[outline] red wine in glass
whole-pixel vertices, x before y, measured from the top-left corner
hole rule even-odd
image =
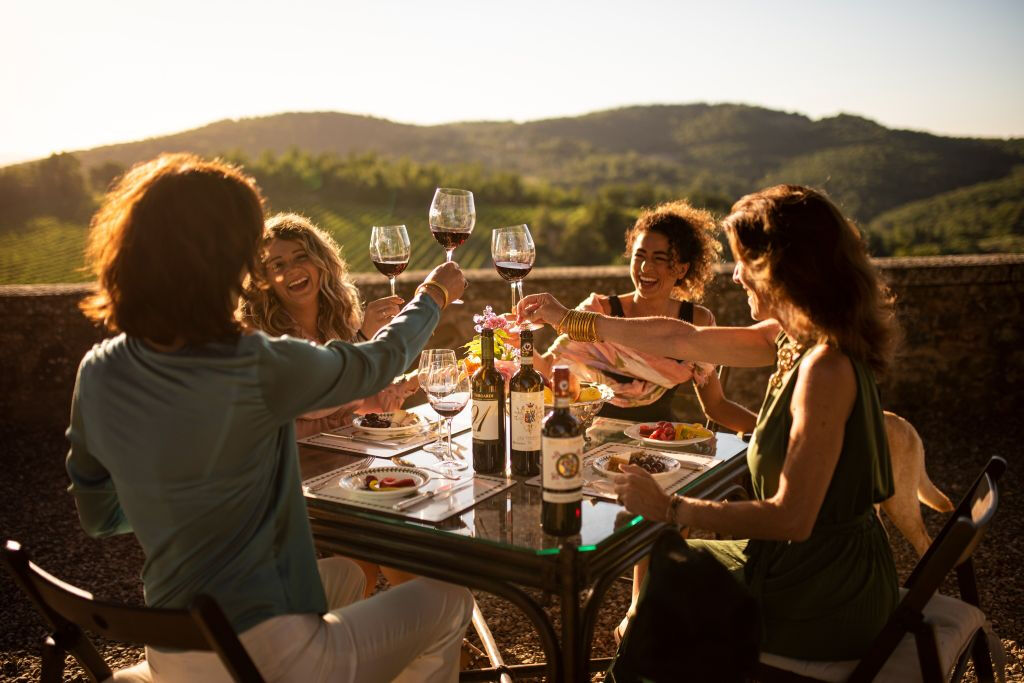
[[[516,282],[520,281],[526,277],[532,269],[533,265],[524,263],[505,261],[495,261],[494,265],[499,275],[505,280],[509,282]]]
[[[392,296],[396,295],[396,277],[406,269],[411,255],[410,243],[405,225],[393,225],[391,226],[372,226],[369,250],[371,260],[379,272],[388,277]]]
[[[475,225],[476,215],[473,193],[464,189],[438,187],[436,191],[429,209],[428,222],[433,236],[446,251],[446,261],[451,262],[453,258],[453,251],[468,239]],[[464,303],[459,299],[455,299],[452,304]]]
[[[436,413],[445,418],[451,419],[457,416],[465,407],[466,403],[457,401],[442,401],[431,402],[431,406]]]
[[[402,273],[408,266],[408,260],[400,261],[380,261],[374,260],[373,263],[379,272],[390,278],[396,277]]]
[[[437,241],[446,251],[450,255],[452,251],[463,244],[469,237],[471,233],[462,231],[453,231],[431,225],[430,228],[433,236]]]

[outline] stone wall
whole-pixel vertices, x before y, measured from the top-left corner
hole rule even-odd
[[[1024,301],[1024,255],[881,259],[877,263],[897,297],[906,339],[893,372],[882,387],[885,405],[912,418],[922,411],[939,412],[964,421],[983,413],[1017,420],[1024,395],[1024,327],[1021,314]],[[85,285],[0,286],[0,421],[7,427],[65,429],[77,363],[86,350],[104,336],[79,313],[76,304],[90,289]],[[590,292],[629,292],[628,268],[620,266],[592,268],[543,268],[534,270],[524,285],[527,292],[552,291],[567,303],[580,301]],[[488,303],[506,309],[510,299],[509,286],[491,270],[467,271],[471,284],[462,307],[452,306],[445,314],[430,344],[434,347],[454,347],[471,336],[471,316]],[[731,270],[723,265],[703,302],[714,311],[720,325],[744,325],[750,321],[745,295],[731,280]],[[770,369],[733,369],[726,388],[727,395],[756,410]],[[357,283],[367,299],[387,295],[386,278],[373,274],[356,276]],[[425,274],[409,272],[399,278],[399,293],[408,296]],[[692,392],[681,392],[680,405],[695,414]],[[553,336],[545,329],[538,342],[543,349]]]

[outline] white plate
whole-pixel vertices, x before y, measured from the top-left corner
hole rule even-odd
[[[665,472],[651,473],[655,479],[674,476],[681,466],[679,460],[669,456],[642,449],[637,449],[660,460],[666,467]],[[613,477],[622,473],[607,468],[613,454],[607,454],[598,457],[591,463],[596,471],[606,477]]]
[[[360,469],[342,477],[338,483],[344,494],[355,499],[366,501],[392,502],[418,492],[430,478],[429,474],[425,471],[417,468],[403,467],[377,467]],[[413,478],[417,483],[413,486],[383,491],[374,491],[364,487],[365,478],[369,475],[373,475],[381,479],[389,476],[399,478]]]
[[[705,442],[711,439],[714,435],[711,431],[701,427],[701,429],[707,433],[701,436],[689,439],[666,441],[641,436],[639,431],[641,426],[648,426],[653,427],[657,425],[656,421],[631,425],[623,431],[626,436],[633,439],[638,440],[647,445],[661,447],[670,447],[690,445]],[[673,422],[673,428],[685,423]]]
[[[359,430],[368,434],[382,438],[410,436],[425,430],[429,427],[429,423],[421,416],[414,413],[408,413],[411,415],[416,415],[418,419],[415,423],[404,426],[394,426],[385,428],[366,426],[362,425],[363,416],[356,417],[353,421],[353,425]],[[377,413],[378,415],[390,419],[391,413]]]

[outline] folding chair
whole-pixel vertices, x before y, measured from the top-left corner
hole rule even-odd
[[[763,652],[755,676],[760,681],[943,681],[952,669],[952,680],[958,680],[963,674],[969,657],[973,660],[979,681],[994,681],[993,654],[998,668],[1003,666],[1002,646],[992,633],[979,606],[976,577],[971,559],[999,505],[998,482],[1006,467],[1006,460],[997,456],[991,459],[904,584],[899,604],[862,659],[841,661],[816,661],[793,659]],[[955,568],[961,600],[937,594],[937,590],[949,572]]]
[[[258,682],[263,680],[221,609],[210,596],[198,595],[189,609],[162,609],[122,605],[98,601],[89,593],[57,579],[31,562],[27,554],[16,541],[8,540],[1,552],[3,563],[42,616],[50,631],[43,644],[41,681],[62,681],[66,653],[70,652],[94,681],[105,681],[114,675],[83,630],[88,630],[107,639],[171,649],[214,651],[235,681]],[[137,672],[145,677],[148,670]]]

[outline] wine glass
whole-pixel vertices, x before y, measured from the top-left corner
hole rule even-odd
[[[495,267],[500,276],[510,283],[512,292],[512,305],[510,310],[515,313],[517,303],[523,296],[522,281],[530,272],[535,262],[536,250],[534,241],[527,225],[522,224],[498,228],[492,231],[491,249],[492,257]],[[543,326],[532,323],[525,323],[514,326],[510,331],[516,332],[525,329],[537,330]]]
[[[418,370],[418,374],[420,385],[425,387],[425,379],[431,364],[447,359],[452,363],[455,363],[456,355],[454,349],[425,349],[421,352]],[[441,418],[439,418],[437,425],[437,439],[423,448],[432,454],[439,454],[445,452],[445,446],[441,431]]]
[[[405,225],[372,226],[369,250],[371,259],[378,271],[389,278],[391,295],[396,296],[396,279],[408,266],[411,251],[410,242]]]
[[[446,421],[447,449],[446,462],[457,468],[451,448],[451,420],[464,410],[470,399],[471,393],[470,379],[463,362],[451,362],[447,357],[429,363],[426,377],[421,382],[432,408]]]
[[[446,251],[446,261],[453,261],[453,251],[468,239],[475,225],[476,215],[473,193],[467,190],[448,188],[437,188],[429,210],[429,225],[433,236]],[[463,304],[460,298],[449,303],[456,304]]]

